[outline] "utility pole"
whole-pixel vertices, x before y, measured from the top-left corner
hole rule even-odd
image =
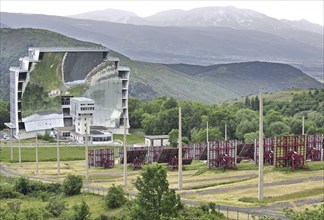
[[[178,188],[179,190],[182,189],[182,132],[181,115],[181,107],[179,107],[179,132],[178,141],[179,145],[178,150]]]
[[[210,168],[209,163],[210,153],[209,155],[210,150],[209,145],[209,128],[208,130],[209,127],[208,122],[207,120],[206,127],[206,136],[207,150],[207,160],[208,168]]]
[[[59,141],[59,132],[56,128],[57,143],[57,175],[60,175],[60,156]]]
[[[262,87],[260,87],[260,91],[259,106],[259,169],[258,188],[258,199],[259,201],[263,200],[263,156],[264,152],[263,145],[263,104],[262,91]]]
[[[38,141],[37,132],[36,135],[36,175],[38,175],[39,174],[38,169]]]
[[[305,123],[305,117],[303,113],[302,118],[302,135],[306,134],[305,133],[304,131],[306,131],[304,129],[305,125],[304,127]]]
[[[10,140],[10,160],[13,161],[13,142],[14,141]]]
[[[85,174],[86,181],[88,178],[89,169],[88,158],[88,127],[86,123],[86,133],[85,148],[85,168],[86,174],[85,172],[86,176]]]
[[[21,146],[20,135],[18,132],[19,146],[19,164],[21,164]]]
[[[124,153],[124,168],[123,172],[124,176],[124,185],[127,186],[127,156],[126,141],[126,122],[127,124],[126,118],[126,114],[124,114],[124,139],[123,143]]]
[[[227,141],[227,124],[225,124],[225,141]]]

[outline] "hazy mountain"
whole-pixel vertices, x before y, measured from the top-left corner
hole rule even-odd
[[[183,26],[206,27],[226,27],[247,30],[255,30],[274,34],[287,39],[294,39],[307,44],[318,45],[323,48],[323,42],[316,34],[320,34],[323,40],[323,26],[306,21],[308,20],[293,21],[281,19],[283,20],[276,19],[255,11],[246,9],[240,9],[230,6],[226,7],[210,7],[198,8],[186,11],[177,9],[164,11],[158,13],[147,17],[142,18],[131,12],[121,10],[109,9],[89,12],[73,16],[71,17],[86,19],[106,21],[120,23],[141,25],[164,26]]]
[[[281,37],[268,33],[252,30],[243,30],[224,27],[162,27],[124,24],[90,20],[77,19],[55,16],[23,14],[1,13],[1,22],[14,28],[28,27],[37,28],[42,28],[61,33],[71,37],[102,44],[114,50],[122,53],[134,59],[152,62],[201,64],[206,65],[221,63],[240,62],[259,60],[275,62],[296,63],[300,63],[313,65],[315,63],[323,64],[323,40],[322,35],[308,32],[298,32],[298,36],[304,36],[305,41],[310,41],[316,43],[316,45],[307,44],[297,40]]]
[[[197,8],[186,11],[182,10],[173,10],[163,11],[151,16],[145,18],[146,20],[153,21],[155,25],[172,26],[222,26],[241,29],[256,30],[270,32],[273,30],[286,29],[295,29],[323,34],[323,27],[305,20],[299,21],[279,20],[255,11],[247,9],[241,9],[231,6],[225,7],[209,7]]]
[[[244,29],[255,30],[262,30],[268,32],[279,29],[295,29],[323,34],[323,27],[320,25],[312,23],[304,19],[298,21],[294,21],[283,19],[279,20],[253,10],[245,9],[241,9],[231,6],[226,6],[222,7],[205,7],[188,10],[175,9],[159,12],[151,16],[141,17],[132,12],[116,9],[109,9],[93,11],[69,16],[75,18],[87,19],[121,23],[143,25],[147,25],[178,26],[221,26]]]
[[[10,27],[0,22],[0,28],[8,28]]]
[[[296,21],[286,20],[287,19],[282,19],[281,21],[289,25],[293,28],[302,30],[311,32],[318,33],[324,35],[324,27],[320,25],[312,23],[304,19]]]
[[[148,24],[148,22],[144,19],[135,14],[135,13],[127,11],[115,9],[106,9],[104,10],[94,11],[73,15],[68,16],[68,17],[84,19],[96,20],[101,21],[105,21],[117,23],[134,24]]]
[[[119,57],[121,65],[130,67],[131,71],[130,82],[130,96],[140,98],[144,100],[151,100],[158,96],[166,95],[175,97],[180,100],[194,100],[207,103],[215,103],[242,96],[258,93],[259,86],[263,85],[265,91],[270,92],[286,89],[291,87],[310,88],[321,88],[321,84],[301,71],[289,65],[263,62],[254,62],[214,65],[210,66],[179,64],[167,64],[153,63],[133,60],[117,52],[111,51],[110,56]],[[73,39],[54,32],[38,29],[25,29],[0,29],[1,39],[1,49],[0,58],[1,62],[0,75],[0,98],[9,99],[9,66],[17,66],[19,57],[26,55],[28,47],[43,47],[48,46],[71,47],[98,47],[100,45]]]

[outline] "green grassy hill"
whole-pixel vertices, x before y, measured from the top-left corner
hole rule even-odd
[[[290,89],[279,91],[271,93],[267,93],[263,94],[264,101],[268,102],[272,101],[276,101],[281,102],[286,101],[290,102],[295,94],[301,94],[305,92],[308,93],[309,91],[313,91],[311,92],[315,91],[311,89],[291,88]],[[249,95],[247,96],[242,96],[238,98],[225,101],[224,104],[229,104],[229,105],[242,103],[243,105],[245,102],[246,97],[248,97],[251,101],[251,98],[255,98],[256,95]]]
[[[264,87],[266,92],[272,92],[294,87],[297,88],[319,88],[324,86],[299,70],[289,65],[283,64],[260,62],[253,62],[229,64],[206,66],[179,64],[165,64],[145,62],[133,60],[116,52],[111,51],[110,56],[118,57],[121,61],[120,65],[127,66],[131,68],[130,87],[130,96],[139,98],[143,100],[152,100],[158,96],[172,96],[180,100],[193,100],[206,103],[219,103],[226,100],[257,93],[260,85]],[[1,49],[0,57],[1,61],[0,72],[0,98],[9,100],[9,67],[18,65],[19,58],[26,55],[28,47],[97,47],[102,45],[77,40],[57,33],[45,30],[24,28],[20,29],[16,29],[0,28],[1,40]]]

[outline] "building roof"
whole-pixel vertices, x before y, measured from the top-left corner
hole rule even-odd
[[[168,139],[169,137],[169,135],[148,135],[150,136],[145,136],[145,138],[147,138],[151,140],[164,139]]]
[[[74,97],[70,99],[71,101],[74,100],[80,102],[94,102],[92,103],[96,102],[92,99],[84,97]]]
[[[38,50],[41,52],[109,52],[109,49],[105,48],[99,48],[92,47],[94,48],[86,47],[31,47],[27,50],[29,51]]]
[[[19,67],[11,67],[10,66],[9,71],[16,72],[27,72],[27,70],[25,69],[23,69]]]

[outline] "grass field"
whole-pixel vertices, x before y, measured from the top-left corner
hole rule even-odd
[[[324,202],[324,187],[323,182],[324,162],[307,162],[308,170],[297,170],[294,172],[289,168],[275,168],[272,166],[266,166],[264,174],[264,199],[261,203],[257,199],[258,193],[257,189],[258,183],[258,167],[255,163],[248,161],[243,161],[237,165],[237,170],[208,169],[204,161],[193,161],[192,165],[185,165],[183,172],[183,188],[177,191],[182,199],[200,203],[215,202],[216,204],[247,208],[276,205],[284,202],[284,205],[278,209],[278,213],[287,205],[291,206],[296,210],[303,210],[307,207],[311,207],[311,204],[301,204],[297,202],[298,200],[309,199],[316,199],[315,205],[319,201]],[[84,147],[60,147],[60,154],[61,159],[60,168],[60,176],[58,172],[56,158],[56,147],[47,147],[39,148],[39,175],[36,177],[36,165],[34,161],[35,157],[35,148],[22,148],[22,164],[17,163],[18,157],[18,149],[14,148],[14,160],[10,162],[10,148],[6,147],[0,149],[1,164],[9,168],[18,174],[24,175],[28,175],[35,178],[47,178],[51,180],[55,180],[63,181],[68,174],[75,174],[83,177],[85,186],[99,187],[104,190],[113,185],[123,185],[123,165],[117,164],[117,157],[114,169],[106,169],[92,166],[89,170],[89,179],[85,179],[85,157]],[[85,198],[88,204],[93,204],[90,212],[101,213],[106,212],[103,206],[102,197],[86,194],[70,198],[63,198],[71,205]],[[123,188],[129,193],[137,193],[132,183],[141,172],[141,170],[134,170],[129,166],[127,171],[128,179],[128,186]],[[167,177],[171,188],[178,189],[178,174],[177,170],[172,170],[165,164],[161,165],[168,169]],[[133,137],[129,141],[135,143],[142,140],[143,137],[137,136]],[[34,201],[22,200],[22,205],[28,205]],[[228,214],[235,219],[236,213]]]

